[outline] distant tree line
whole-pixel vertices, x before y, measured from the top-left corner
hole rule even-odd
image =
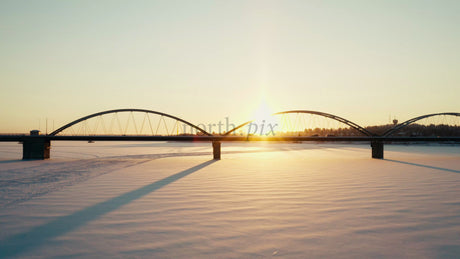
[[[414,124],[410,124],[393,133],[392,136],[460,136],[460,126],[454,126],[441,124],[439,125],[429,124],[431,125]],[[286,132],[281,135],[310,136],[360,136],[363,134],[353,128],[349,127],[347,128],[340,128],[334,129],[322,128],[306,129],[301,132]],[[394,127],[394,124],[388,124],[384,125],[370,126],[364,128],[372,133],[379,135],[383,134],[388,130]]]
[[[460,126],[456,126],[443,124],[435,125],[436,124],[425,125],[419,124],[413,123],[415,124],[410,124],[393,133],[394,136],[460,136]],[[383,134],[385,132],[395,126],[388,123],[388,125],[376,126],[366,127],[366,129],[370,131],[379,135]]]

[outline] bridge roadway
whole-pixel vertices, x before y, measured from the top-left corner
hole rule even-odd
[[[312,142],[367,142],[371,144],[372,152],[372,158],[383,159],[384,149],[384,143],[393,142],[451,142],[460,143],[460,137],[407,137],[385,136],[331,136],[327,137],[305,136],[154,136],[132,135],[121,136],[109,135],[85,136],[28,135],[24,134],[20,135],[0,135],[0,142],[23,142],[23,159],[45,159],[50,158],[51,141],[170,141],[193,142],[212,142],[213,152],[214,159],[221,159],[221,142],[230,141],[258,141],[281,142],[296,142],[301,141]]]

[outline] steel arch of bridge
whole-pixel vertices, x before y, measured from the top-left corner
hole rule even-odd
[[[384,137],[386,137],[391,135],[397,131],[415,122],[429,117],[446,115],[455,116],[460,116],[460,113],[450,112],[445,112],[443,113],[437,113],[424,115],[413,118],[406,121],[402,123],[398,124],[392,128],[388,130],[381,135]]]
[[[212,135],[199,127],[189,122],[175,116],[164,113],[151,110],[141,109],[116,109],[114,110],[109,110],[92,114],[78,119],[67,124],[61,127],[49,134],[50,136],[54,136],[58,134],[64,130],[72,126],[88,119],[102,115],[121,112],[141,112],[154,114],[167,117],[178,121],[186,124],[208,136],[212,136]]]
[[[357,124],[341,117],[334,115],[322,112],[307,110],[292,110],[288,111],[278,112],[271,115],[277,115],[293,113],[301,113],[312,114],[317,115],[335,120],[345,124],[365,135],[368,136],[375,136],[375,134],[369,131]],[[238,126],[224,134],[225,135],[223,136],[228,135],[246,125],[254,121],[255,120],[251,120],[251,121],[246,122]]]
[[[151,110],[143,109],[115,109],[96,113],[80,118],[69,123],[61,127],[49,134],[50,136],[54,136],[58,134],[64,130],[72,126],[88,119],[102,115],[121,112],[141,112],[154,114],[167,117],[181,122],[186,124],[208,136],[213,136],[203,129],[189,122],[175,116],[164,113]],[[305,110],[290,110],[288,111],[278,112],[271,115],[277,115],[293,113],[301,113],[312,114],[332,119],[340,122],[345,124],[358,131],[364,135],[369,136],[377,136],[377,135],[367,130],[361,126],[355,123],[341,117],[335,115],[317,111]],[[460,113],[450,112],[446,112],[442,113],[437,113],[424,115],[413,118],[399,124],[383,133],[381,136],[383,137],[387,137],[391,135],[397,131],[415,122],[429,117],[445,115],[456,116],[460,116]],[[255,120],[251,120],[246,122],[223,134],[223,136],[226,136],[245,126],[254,121]]]

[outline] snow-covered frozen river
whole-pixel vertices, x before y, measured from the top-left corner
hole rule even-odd
[[[21,161],[21,146],[16,143],[0,143],[0,257],[32,257],[175,258],[258,258],[263,257],[302,258],[320,257],[345,258],[380,257],[456,258],[460,253],[460,146],[434,145],[385,145],[385,160],[371,159],[369,144],[223,143],[222,160],[213,162],[211,143],[177,143],[111,142],[105,143],[53,142],[51,159],[43,161]]]

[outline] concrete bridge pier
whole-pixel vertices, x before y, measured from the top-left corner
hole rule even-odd
[[[212,141],[213,153],[213,159],[216,160],[220,160],[221,158],[221,142],[219,141]]]
[[[372,158],[381,159],[385,158],[384,157],[384,145],[383,141],[379,141],[373,140],[372,142],[371,140],[372,154]]]
[[[48,140],[43,137],[36,136],[38,137],[29,137],[24,139],[23,142],[23,160],[33,159],[38,160],[49,159],[50,157],[50,140]]]

